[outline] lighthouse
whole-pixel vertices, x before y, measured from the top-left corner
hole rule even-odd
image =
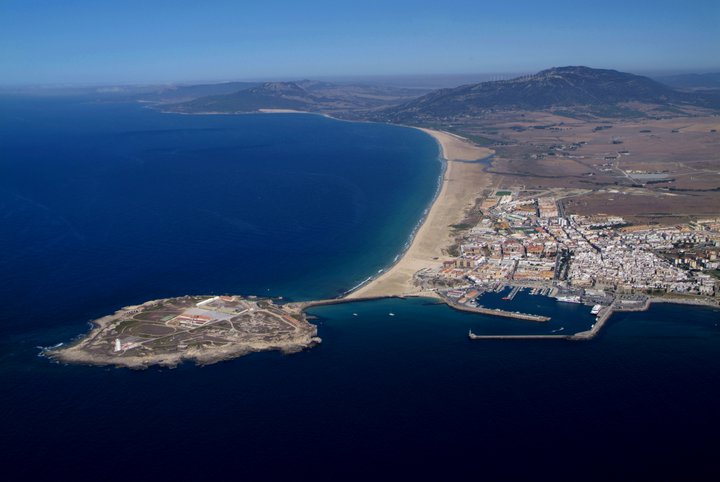
[[[114,351],[117,352],[121,351],[121,343],[119,338],[116,338],[114,347]]]

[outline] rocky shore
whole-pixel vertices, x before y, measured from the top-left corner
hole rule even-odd
[[[279,351],[287,354],[301,351],[322,342],[317,336],[317,327],[309,322],[302,311],[287,310],[267,299],[231,297],[187,297],[153,300],[140,305],[124,307],[111,315],[94,320],[91,331],[71,345],[45,350],[44,355],[59,362],[93,365],[108,365],[138,369],[154,366],[174,367],[186,360],[202,365],[207,365],[261,351]]]

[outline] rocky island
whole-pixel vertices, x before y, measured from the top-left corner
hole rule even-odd
[[[297,352],[320,342],[315,325],[309,323],[301,310],[275,304],[271,299],[233,296],[186,296],[175,298],[152,300],[141,305],[125,307],[113,314],[93,321],[94,328],[78,342],[67,347],[46,351],[48,356],[58,361],[98,365],[111,365],[139,369],[157,365],[174,367],[187,359],[201,365],[210,364],[255,352],[277,350],[286,353]]]

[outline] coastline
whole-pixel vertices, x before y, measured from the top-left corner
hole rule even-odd
[[[342,298],[349,301],[360,298],[398,296],[425,296],[439,298],[435,292],[418,289],[413,283],[413,275],[419,270],[439,262],[444,250],[452,243],[452,236],[449,226],[460,221],[466,209],[472,207],[478,194],[489,185],[489,175],[483,172],[483,164],[469,162],[489,157],[495,152],[491,149],[475,146],[465,139],[449,133],[420,127],[406,126],[420,130],[433,137],[439,146],[444,167],[441,174],[440,188],[414,235],[407,249],[401,254],[397,261],[381,274],[352,289]]]
[[[413,276],[418,270],[435,264],[452,241],[451,225],[461,220],[466,209],[473,206],[479,193],[487,187],[489,176],[483,172],[483,164],[471,162],[491,156],[494,152],[490,149],[474,146],[468,141],[456,135],[424,128],[401,126],[418,129],[434,138],[440,150],[439,160],[442,164],[442,170],[438,179],[434,195],[404,248],[385,272],[354,288],[340,298],[299,302],[286,304],[285,308],[306,319],[306,310],[314,306],[329,304],[367,301],[385,298],[420,296],[442,299],[436,292],[420,290],[413,285]],[[42,351],[44,355],[59,362],[92,365],[111,365],[140,369],[155,365],[173,367],[185,361],[193,361],[199,365],[206,365],[260,351],[280,351],[284,353],[292,353],[317,344],[315,324],[311,334],[293,339],[279,340],[269,343],[230,343],[222,346],[185,348],[176,352],[166,352],[150,355],[146,353],[120,357],[89,352],[90,345],[112,328],[112,324],[132,311],[145,308],[170,299],[148,301],[140,305],[124,307],[113,314],[92,321],[90,331],[67,345],[59,345]],[[303,112],[292,112],[285,110],[269,110],[258,114],[310,114]]]
[[[414,286],[413,277],[416,272],[439,262],[446,248],[452,244],[452,233],[448,227],[461,221],[466,210],[474,205],[476,197],[489,185],[490,175],[484,172],[484,164],[472,162],[488,158],[495,154],[495,150],[477,146],[461,136],[428,128],[399,124],[388,124],[419,130],[433,137],[440,150],[440,160],[443,164],[434,197],[411,234],[408,242],[389,265],[380,273],[369,277],[340,295],[337,299],[350,301],[359,299],[412,296],[424,296],[439,299],[443,299],[433,291],[421,290]],[[188,115],[287,114],[302,114],[317,115],[343,122],[372,122],[339,118],[324,113],[285,109],[266,108],[251,112],[236,112],[232,113],[214,112],[186,113],[160,110],[160,113]]]
[[[414,285],[414,275],[421,269],[438,265],[447,257],[447,250],[454,240],[455,233],[451,226],[461,221],[469,208],[475,206],[477,198],[494,184],[493,175],[485,172],[485,164],[477,161],[487,159],[494,154],[493,150],[476,146],[466,139],[451,133],[413,126],[391,124],[400,127],[420,130],[434,139],[440,150],[438,158],[442,168],[435,185],[434,194],[401,250],[384,270],[336,298],[322,300],[291,302],[282,306],[307,320],[307,310],[315,306],[376,300],[387,298],[426,297],[438,300],[454,310],[523,319],[536,322],[549,321],[547,317],[529,314],[517,314],[481,308],[471,309],[454,303],[433,290],[425,290]],[[179,352],[125,357],[120,364],[115,357],[100,357],[84,352],[82,348],[108,329],[109,323],[122,314],[163,300],[152,300],[137,306],[125,307],[114,314],[95,320],[90,331],[67,346],[57,345],[42,352],[50,358],[69,363],[124,366],[131,368],[145,368],[154,365],[174,367],[185,361],[193,361],[201,366],[261,351],[276,351],[291,353],[313,346],[316,342],[315,332],[294,339],[268,343],[249,342],[207,347],[184,347]],[[547,339],[590,340],[596,336],[615,311],[645,311],[652,302],[719,306],[708,300],[667,298],[650,298],[644,306],[628,309],[613,305],[604,309],[591,329],[571,335],[506,335],[487,336],[470,334],[470,339]],[[297,114],[318,115],[343,122],[359,122],[335,118],[330,115],[281,109],[266,109],[255,114]]]

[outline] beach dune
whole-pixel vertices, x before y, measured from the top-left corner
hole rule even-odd
[[[446,132],[420,128],[424,132],[434,137],[440,146],[446,165],[440,190],[422,225],[418,230],[408,249],[398,261],[384,273],[346,296],[347,299],[374,297],[414,295],[430,295],[434,293],[424,293],[413,285],[413,275],[419,270],[440,263],[447,247],[452,243],[450,226],[461,221],[467,208],[472,207],[481,191],[490,185],[489,175],[483,172],[483,164],[464,162],[481,159],[492,155],[494,151],[471,144],[468,140]]]

